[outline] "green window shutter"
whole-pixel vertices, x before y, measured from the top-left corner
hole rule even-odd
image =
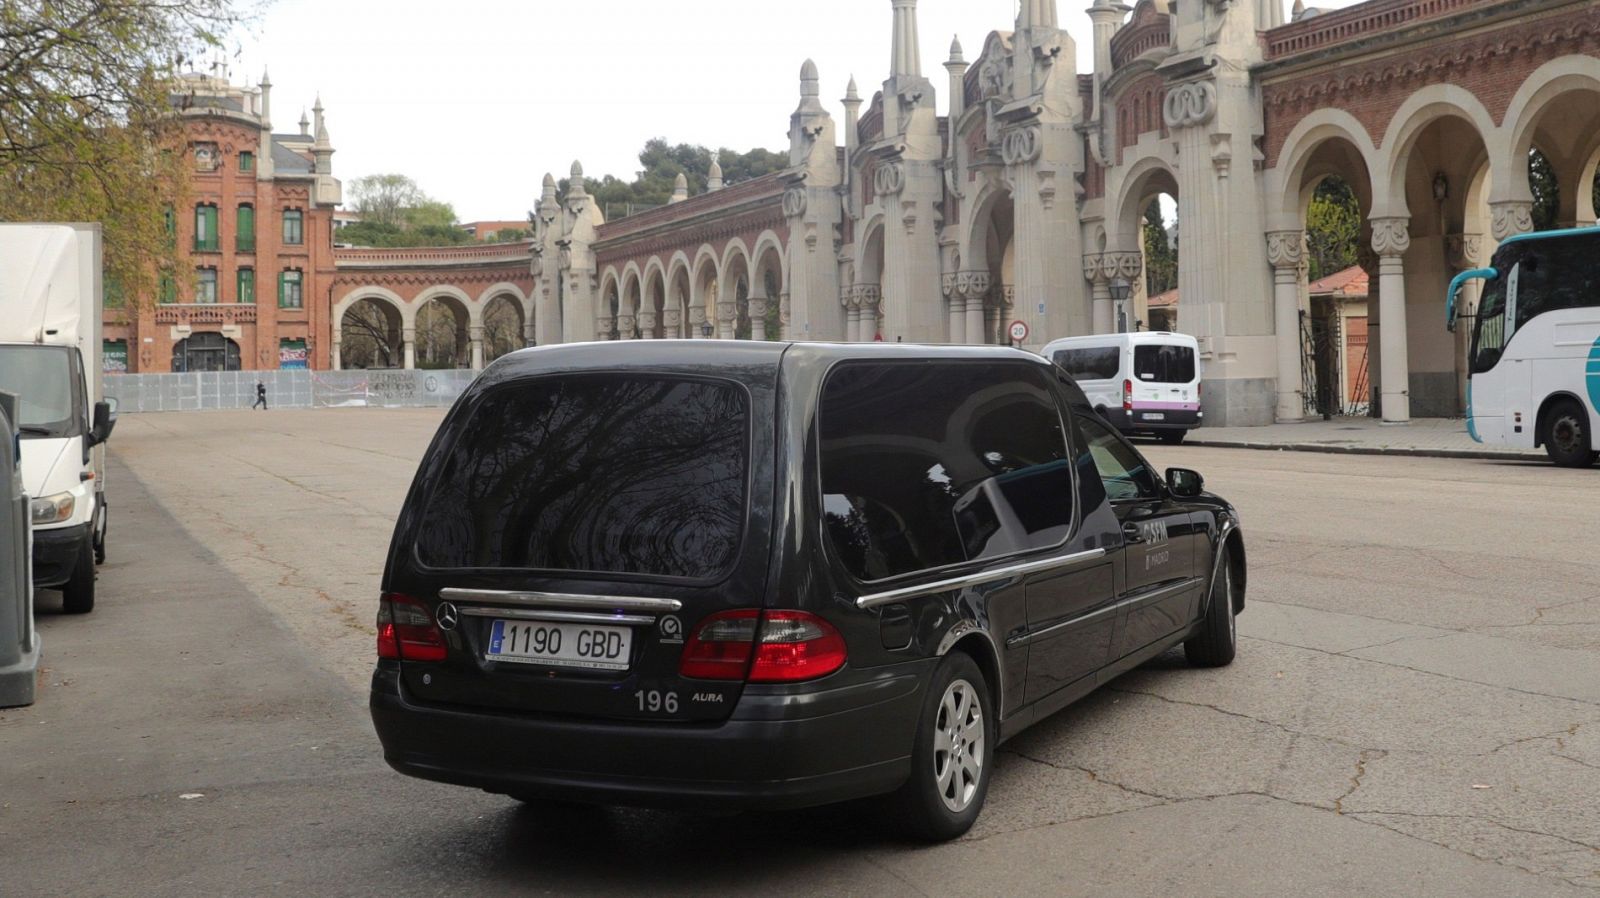
[[[237,250],[241,252],[253,252],[255,247],[254,207],[247,205],[241,205],[238,210],[237,245]]]
[[[246,151],[239,154],[239,167],[241,172],[250,172],[254,170],[254,155],[250,152]]]
[[[217,210],[215,206],[203,205],[196,208],[196,216],[195,247],[197,251],[214,251],[218,248],[217,231]]]
[[[241,304],[255,304],[254,280],[254,269],[242,268],[237,272],[237,301]]]
[[[285,297],[285,291],[286,273],[280,272],[277,279],[277,303],[280,308],[284,307]]]

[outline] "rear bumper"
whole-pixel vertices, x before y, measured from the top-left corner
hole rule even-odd
[[[1199,428],[1203,422],[1203,412],[1196,410],[1170,409],[1146,409],[1136,408],[1132,411],[1116,408],[1106,410],[1105,416],[1117,429],[1125,433],[1144,433],[1177,430],[1190,430]]]
[[[420,704],[406,693],[397,665],[383,662],[375,672],[369,708],[389,765],[407,775],[500,793],[602,804],[734,808],[787,808],[825,804],[892,791],[907,779],[913,736],[932,662],[917,662],[835,687],[747,687],[729,720],[710,724],[598,721]]]
[[[89,524],[49,529],[34,529],[33,534],[33,583],[36,588],[54,588],[64,585],[70,578],[81,553],[90,550],[91,529]]]

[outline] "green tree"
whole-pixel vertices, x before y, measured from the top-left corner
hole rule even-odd
[[[679,174],[686,176],[690,196],[703,192],[708,179],[713,151],[703,146],[684,144],[670,144],[665,138],[655,138],[646,142],[639,155],[640,169],[631,182],[608,174],[600,178],[585,178],[585,189],[603,210],[608,210],[608,217],[620,217],[643,209],[667,204],[670,200]],[[785,169],[788,163],[788,154],[759,148],[742,153],[724,148],[719,153],[725,185],[731,185]],[[570,186],[570,179],[562,179],[557,186],[560,194],[564,196]]]
[[[1146,290],[1148,296],[1155,296],[1176,288],[1178,275],[1178,252],[1175,241],[1169,240],[1169,233],[1162,218],[1159,201],[1152,201],[1146,208],[1142,227],[1145,262]]]
[[[354,207],[362,216],[362,220],[339,229],[335,239],[342,244],[373,247],[409,247],[462,245],[473,242],[473,237],[460,227],[452,204],[430,198],[410,177],[397,174],[381,174],[356,179],[352,184]]]
[[[1314,281],[1356,265],[1362,225],[1359,203],[1349,184],[1339,177],[1328,177],[1317,185],[1307,212],[1306,234],[1308,255],[1309,278]]]
[[[403,174],[390,173],[366,176],[355,179],[350,184],[351,208],[362,216],[362,221],[398,227],[405,223],[405,212],[427,201],[427,197],[413,179]]]
[[[174,104],[172,77],[198,53],[221,46],[221,39],[247,16],[235,0],[0,0],[0,219],[98,221],[104,226],[105,277],[126,297],[153,298],[162,272],[178,270],[182,250],[169,238],[163,210],[170,205],[183,206],[187,191],[188,159],[181,121]]]
[[[1531,149],[1529,155],[1529,184],[1533,197],[1532,218],[1534,230],[1539,231],[1557,228],[1560,205],[1559,186],[1554,169],[1547,158],[1538,149]]]

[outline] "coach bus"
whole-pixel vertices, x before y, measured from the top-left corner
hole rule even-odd
[[[1463,272],[1452,281],[1447,302],[1448,328],[1456,330],[1460,288],[1472,278],[1485,281],[1472,325],[1467,401],[1468,431],[1477,442],[1529,448],[1544,447],[1553,462],[1566,467],[1586,467],[1597,459],[1600,406],[1600,227],[1521,234],[1502,242],[1489,267]]]

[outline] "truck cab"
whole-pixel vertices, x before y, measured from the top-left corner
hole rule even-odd
[[[107,522],[103,446],[115,424],[110,404],[101,400],[100,327],[102,300],[100,237],[98,225],[0,224],[0,390],[17,396],[16,432],[20,439],[22,483],[28,495],[33,534],[32,565],[34,587],[61,589],[66,612],[87,613],[95,603],[95,564],[104,557]]]

